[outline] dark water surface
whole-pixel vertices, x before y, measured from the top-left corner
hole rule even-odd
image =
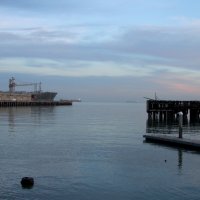
[[[69,107],[0,108],[0,199],[28,199],[32,200],[41,199],[55,200],[59,199],[80,200],[130,200],[134,199],[141,200],[157,199],[167,200],[171,199],[176,200],[200,199],[200,155],[198,152],[156,145],[144,142],[142,136],[147,131],[153,131],[152,125],[148,126],[146,122],[145,104],[119,103],[86,103],[82,102]],[[31,189],[22,189],[20,183],[21,178],[25,176],[32,176],[35,180],[35,186]],[[176,131],[176,126],[170,127],[164,125],[161,129],[170,130],[172,129]],[[184,129],[191,130],[190,125],[186,125]],[[199,130],[197,127],[193,133],[196,135]]]

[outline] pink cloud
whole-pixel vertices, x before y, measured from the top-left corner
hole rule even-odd
[[[186,84],[180,83],[173,83],[172,82],[171,87],[173,90],[183,92],[192,94],[199,93],[200,91],[199,87],[194,86]]]

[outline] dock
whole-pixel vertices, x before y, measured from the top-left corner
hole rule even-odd
[[[200,101],[187,101],[165,100],[160,100],[156,99],[148,99],[146,103],[146,111],[148,114],[147,124],[147,128],[162,125],[167,125],[171,126],[172,125],[177,124],[177,135],[166,134],[157,132],[153,133],[152,130],[150,134],[147,129],[147,134],[143,135],[146,142],[151,142],[170,146],[179,147],[190,149],[200,150],[200,140],[184,138],[183,130],[183,126],[192,123],[200,123]]]
[[[61,100],[59,101],[0,101],[0,107],[20,107],[24,106],[22,107],[31,106],[70,106],[72,105],[72,101],[68,100]]]
[[[195,140],[183,138],[179,138],[174,136],[170,136],[162,134],[147,134],[142,136],[145,138],[146,142],[149,142],[161,144],[168,145],[172,146],[185,148],[195,150],[200,150],[200,140]]]

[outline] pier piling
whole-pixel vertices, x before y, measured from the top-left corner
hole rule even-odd
[[[185,101],[159,100],[147,100],[146,105],[148,116],[149,119],[157,120],[158,119],[161,121],[173,121],[176,117],[177,119],[177,114],[178,112],[182,112],[183,114],[183,119],[189,118],[188,119],[191,121],[195,121],[199,120],[200,122],[200,101]]]
[[[182,133],[183,119],[183,113],[181,112],[178,113],[179,121],[179,138],[182,138]]]

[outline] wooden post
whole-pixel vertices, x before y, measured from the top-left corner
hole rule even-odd
[[[183,112],[178,112],[179,118],[179,138],[182,138],[182,133],[183,119]]]

